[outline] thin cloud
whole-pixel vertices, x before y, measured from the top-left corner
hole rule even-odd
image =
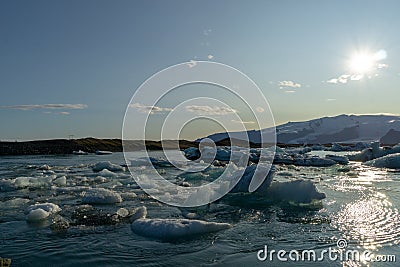
[[[137,110],[142,113],[146,113],[154,114],[167,112],[173,110],[170,108],[166,108],[155,106],[149,106],[138,103],[134,103],[129,105],[130,108],[133,108]]]
[[[39,105],[14,105],[4,106],[0,106],[0,109],[6,109],[25,110],[46,109],[72,109],[70,110],[85,109],[89,107],[85,104],[41,104]]]
[[[286,81],[280,81],[279,80],[278,85],[280,89],[287,88],[300,88],[302,84],[298,83],[288,80],[284,80]]]
[[[340,83],[341,84],[346,84],[348,81],[351,75],[345,74],[343,74],[336,78],[333,78],[327,81],[327,83],[336,84]]]
[[[293,90],[286,90],[285,93],[295,93],[297,91]]]
[[[351,81],[359,81],[365,78],[371,79],[371,78],[379,76],[379,70],[386,69],[390,66],[388,64],[379,62],[380,61],[386,59],[387,55],[386,50],[380,50],[372,55],[365,58],[365,56],[358,60],[356,60],[356,65],[353,61],[351,65],[355,65],[355,70],[351,71],[348,73],[343,74],[336,78],[332,78],[326,81],[326,83],[335,84],[345,84]],[[371,65],[366,70],[362,71],[357,69],[364,61],[368,61],[365,64]]]
[[[63,115],[70,115],[70,112],[67,112],[63,111],[65,112],[61,112],[58,114]]]
[[[188,67],[191,68],[195,67],[197,64],[198,63],[194,60],[190,60],[187,64]]]
[[[234,123],[243,124],[254,124],[257,122],[253,121],[248,121],[234,120],[230,120]]]
[[[256,110],[258,113],[261,113],[265,111],[266,110],[262,107],[257,107]]]
[[[195,113],[199,115],[226,115],[234,113],[236,113],[236,110],[226,107],[222,107],[214,106],[214,107],[203,105],[205,106],[193,105],[189,105],[191,106],[186,106],[186,110],[189,112]]]

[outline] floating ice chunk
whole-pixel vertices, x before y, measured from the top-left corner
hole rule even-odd
[[[340,164],[345,165],[349,163],[349,161],[347,157],[346,156],[332,155],[326,155],[325,158],[332,160]]]
[[[185,149],[183,152],[186,158],[190,160],[196,160],[200,158],[200,150],[198,148],[192,147],[188,147],[190,148]]]
[[[141,206],[136,208],[131,211],[131,222],[132,222],[138,219],[142,219],[146,218],[147,214],[147,208],[145,206]]]
[[[110,190],[105,189],[101,188],[92,188],[84,193],[84,195],[82,199],[82,203],[91,204],[111,204],[123,202],[121,196],[117,193]]]
[[[41,221],[47,219],[50,214],[50,213],[40,208],[38,208],[30,211],[26,218],[28,222],[34,222]]]
[[[57,178],[52,182],[56,185],[59,186],[66,186],[66,178],[65,176],[62,176]]]
[[[193,212],[182,211],[182,216],[186,218],[187,219],[198,219],[199,217],[199,215],[197,213]]]
[[[336,152],[344,151],[348,151],[349,149],[348,147],[344,146],[341,145],[337,143],[333,143],[331,148],[328,150]]]
[[[49,214],[53,214],[58,212],[62,210],[61,209],[58,205],[51,203],[40,203],[32,205],[27,208],[26,213],[30,213],[32,211],[36,209],[41,209],[49,213]]]
[[[252,179],[264,179],[264,180],[261,185],[257,188],[256,192],[260,192],[265,190],[265,189],[269,187],[272,181],[274,171],[276,170],[272,166],[268,173],[268,168],[259,164],[257,165],[255,164],[247,167],[239,181],[230,192],[232,193],[245,192],[249,192],[249,186]],[[241,174],[240,170],[235,173],[234,172],[234,177]],[[255,174],[259,176],[264,176],[262,177],[256,177],[254,176]],[[256,172],[257,167],[259,169],[256,174]]]
[[[268,196],[276,200],[292,201],[298,203],[309,203],[315,200],[320,200],[326,198],[325,194],[317,191],[315,184],[310,181],[306,180],[294,180],[296,181],[284,182],[276,182],[272,183],[265,193]]]
[[[154,238],[165,240],[174,240],[180,238],[209,233],[231,228],[231,225],[227,223],[220,223],[208,222],[199,220],[179,219],[138,219],[131,224],[131,228],[134,233],[144,236]]]
[[[230,228],[233,227],[227,223],[222,223],[208,222],[199,220],[177,219],[146,219],[144,215],[137,219],[132,221],[131,227],[132,231],[137,234],[143,236],[165,240],[176,240],[176,239],[214,232]],[[143,212],[146,208],[142,206],[140,210],[143,214]]]
[[[391,154],[365,162],[364,164],[368,166],[378,167],[379,168],[383,168],[400,169],[400,153],[395,153],[397,154]]]
[[[0,208],[3,209],[7,209],[19,207],[24,205],[30,201],[28,199],[20,198],[15,198],[2,202],[0,202]]]
[[[51,170],[51,167],[49,165],[45,164],[43,165],[39,167],[38,166],[38,170]]]
[[[50,187],[54,178],[53,176],[46,176],[44,177],[18,177],[13,180],[13,184],[14,188],[18,189],[25,188],[37,188]]]
[[[129,211],[128,210],[124,208],[121,208],[117,210],[116,214],[121,217],[123,217],[123,218],[128,216],[129,215]]]
[[[27,187],[31,184],[30,182],[32,178],[30,177],[16,177],[14,181],[14,185],[18,188],[23,188]]]
[[[99,172],[105,169],[106,169],[112,172],[124,171],[124,168],[118,165],[114,164],[109,161],[103,161],[105,162],[100,162],[96,163],[94,167],[91,169],[95,172]]]
[[[133,192],[126,192],[124,193],[119,194],[121,195],[121,197],[125,200],[132,200],[136,198],[137,198],[137,194],[136,194]]]
[[[383,157],[387,155],[400,153],[400,144],[397,145],[392,147],[385,147],[381,148],[379,145],[379,142],[375,142],[371,144],[371,148],[364,149],[364,150],[357,154],[352,155],[348,155],[349,159],[352,160],[365,162],[368,161],[378,158]]]
[[[291,155],[298,154],[304,154],[312,151],[312,148],[310,147],[301,147],[297,148],[288,148],[284,149],[284,152]]]
[[[98,173],[100,176],[105,177],[117,177],[118,175],[111,171],[107,169],[104,169],[99,172]]]
[[[317,156],[310,156],[312,157],[306,156],[298,156],[300,157],[295,157],[294,160],[293,164],[297,166],[307,166],[322,167],[326,167],[331,166],[336,164],[337,163],[333,160],[326,158],[321,158]]]

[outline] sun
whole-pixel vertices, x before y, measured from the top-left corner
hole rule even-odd
[[[358,53],[352,56],[349,62],[349,66],[352,72],[356,73],[357,74],[364,74],[370,72],[374,69],[377,60],[375,54],[364,52],[362,53]]]
[[[373,53],[366,51],[359,51],[352,56],[349,61],[349,68],[353,74],[357,74],[361,75],[369,73],[373,71],[377,68],[378,64],[378,62],[386,58],[387,55],[385,50],[380,50],[374,53]]]

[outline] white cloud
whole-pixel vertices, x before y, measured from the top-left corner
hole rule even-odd
[[[342,75],[337,78],[333,78],[327,81],[327,83],[338,84],[338,83],[342,84],[346,84],[351,76],[352,75],[344,74]]]
[[[148,113],[153,114],[162,113],[173,110],[174,109],[168,108],[164,108],[156,106],[149,106],[138,103],[134,103],[129,105],[130,108],[133,108],[137,110],[142,113]]]
[[[279,80],[278,85],[280,89],[291,87],[289,88],[300,88],[301,86],[301,84],[300,83],[296,83],[292,81],[288,80],[286,81],[280,81]]]
[[[203,105],[205,106],[193,105],[189,105],[191,106],[186,106],[186,110],[189,112],[191,112],[195,113],[199,115],[226,115],[234,113],[236,113],[237,112],[233,109],[226,107],[222,107],[214,106],[214,107]]]
[[[210,60],[214,58],[214,56],[210,54],[209,54],[207,58]]]
[[[35,105],[31,104],[33,105],[14,105],[4,106],[0,106],[1,109],[10,109],[25,110],[44,109],[86,109],[88,106],[85,104],[45,104]]]
[[[331,98],[327,98],[329,99],[326,99],[326,101],[331,102],[332,101],[336,101],[336,99]]]
[[[285,93],[295,93],[297,91],[293,90],[286,90]]]
[[[194,60],[190,60],[187,64],[188,67],[191,68],[196,66],[197,64],[198,63]]]
[[[253,121],[247,121],[235,120],[231,120],[232,122],[240,124],[254,124],[257,122]]]
[[[336,78],[333,78],[326,81],[327,83],[336,84],[345,84],[351,81],[360,81],[365,77],[369,79],[373,77],[377,77],[379,75],[378,71],[385,69],[389,67],[389,65],[385,63],[378,62],[387,58],[387,54],[385,50],[380,50],[372,55],[365,55],[361,54],[356,57],[350,62],[353,67],[353,71],[349,73],[343,74]],[[367,69],[363,69],[365,64],[369,67],[364,67]],[[355,66],[355,70],[354,68],[353,64]]]
[[[261,113],[265,111],[265,109],[261,107],[257,107],[256,110],[258,113]]]
[[[390,66],[388,64],[380,63],[377,65],[378,70],[379,69],[389,68],[388,67]]]
[[[63,111],[65,112],[61,112],[58,114],[63,115],[71,115],[69,114],[71,113],[67,112]]]
[[[352,76],[351,74],[350,80],[355,81],[361,80],[364,76],[363,74],[353,74]]]

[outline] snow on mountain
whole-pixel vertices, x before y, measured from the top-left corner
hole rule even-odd
[[[345,114],[332,117],[324,117],[307,121],[297,122],[290,122],[276,127],[277,143],[294,144],[320,144],[337,142],[348,143],[363,141],[367,142],[380,140],[384,136],[391,130],[400,131],[400,116],[390,115],[346,115]],[[253,130],[247,132],[250,141],[256,143],[260,143],[260,131]],[[227,133],[216,133],[207,137],[215,141],[219,141],[229,137]],[[233,132],[229,134],[231,138],[243,139],[243,132]],[[264,137],[269,137],[268,132],[273,131],[272,127],[260,130]],[[270,139],[263,142],[271,142],[271,138]]]

